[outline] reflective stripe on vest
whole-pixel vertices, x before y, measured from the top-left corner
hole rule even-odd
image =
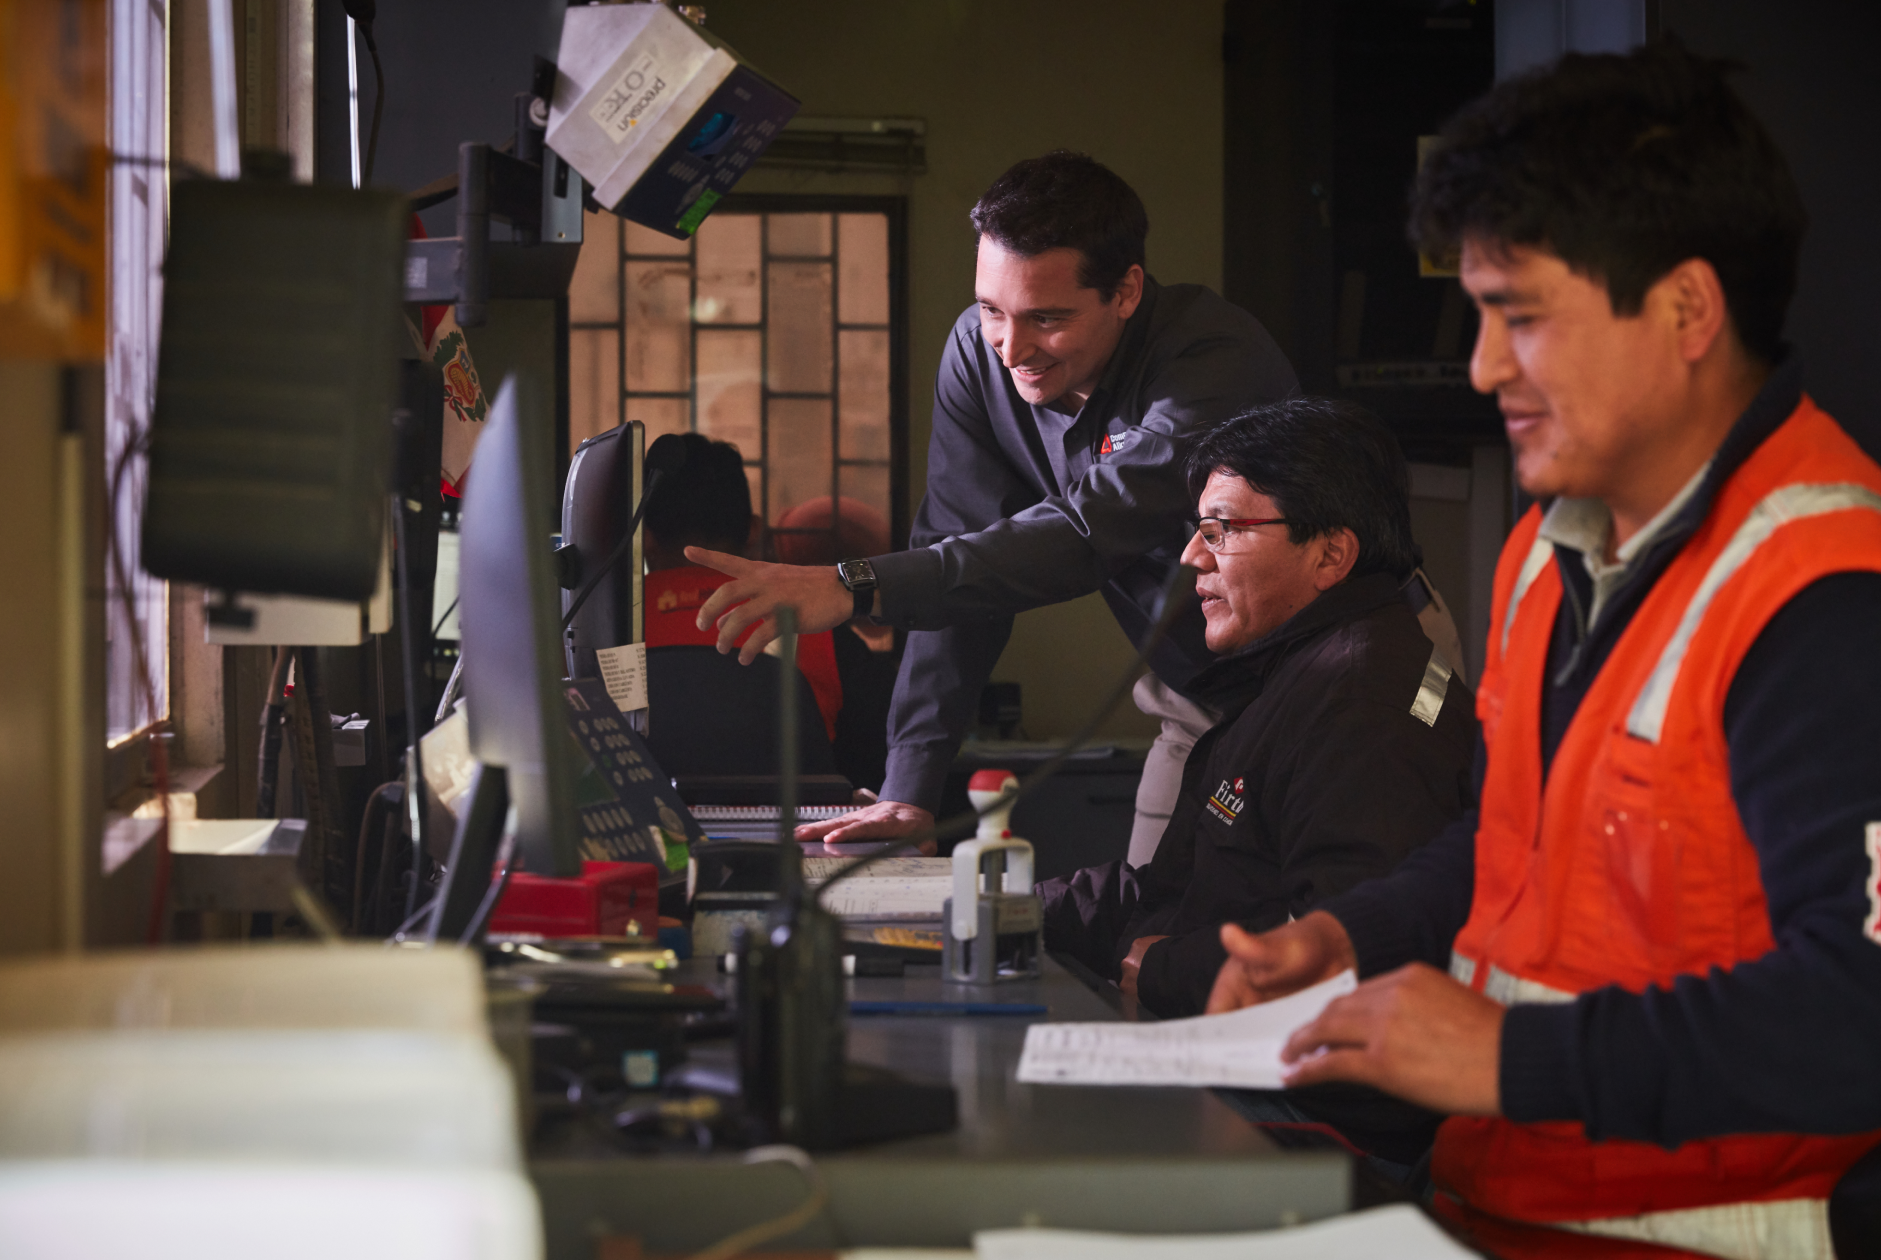
[[[1556,1226],[1573,1232],[1653,1243],[1731,1260],[1835,1260],[1826,1199],[1803,1198],[1765,1202],[1741,1202],[1689,1209],[1647,1213],[1633,1217],[1560,1223]]]
[[[1467,987],[1474,987],[1474,978],[1477,967],[1476,961],[1453,950],[1451,956],[1449,971],[1451,976]]]
[[[1866,487],[1853,484],[1791,484],[1776,489],[1756,504],[1708,569],[1629,714],[1627,728],[1630,735],[1658,744],[1667,708],[1689,645],[1717,592],[1784,523],[1834,512],[1857,509],[1881,512],[1881,496]],[[1514,608],[1512,601],[1508,621],[1512,624]],[[1522,577],[1527,578],[1529,567],[1525,564]],[[1505,623],[1504,648],[1508,631]]]
[[[1510,634],[1519,608],[1525,595],[1553,557],[1554,545],[1545,539],[1536,537],[1518,573],[1506,610],[1500,635],[1500,648],[1506,654]]]
[[[1410,708],[1411,715],[1433,728],[1440,715],[1453,672],[1452,668],[1437,649],[1433,649],[1418,692]]]
[[[1560,1004],[1573,1001],[1578,994],[1534,981],[1521,978],[1492,964],[1488,969],[1481,992],[1487,997],[1506,1007],[1518,1004]],[[1453,950],[1449,968],[1451,976],[1467,986],[1474,987],[1474,979],[1479,968],[1477,961]]]

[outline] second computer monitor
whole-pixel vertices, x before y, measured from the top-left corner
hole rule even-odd
[[[630,421],[582,442],[571,459],[562,501],[563,544],[578,559],[565,579],[577,588],[593,576],[593,569],[612,555],[630,521],[644,489],[645,428],[639,421]],[[563,635],[568,673],[572,678],[599,677],[596,650],[643,641],[643,559],[641,539],[636,535],[628,552],[599,582]],[[561,596],[564,609],[575,593],[571,588]]]
[[[525,869],[536,874],[570,877],[581,874],[575,790],[579,754],[568,730],[559,626],[560,603],[548,530],[553,478],[550,427],[542,393],[523,375],[506,377],[489,412],[463,497],[460,572],[461,644],[470,750],[479,761],[505,769],[510,804],[516,809],[518,849]]]

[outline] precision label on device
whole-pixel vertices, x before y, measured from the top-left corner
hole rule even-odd
[[[630,61],[588,113],[617,144],[624,141],[641,119],[666,91],[669,81],[660,73],[657,57],[644,54]]]

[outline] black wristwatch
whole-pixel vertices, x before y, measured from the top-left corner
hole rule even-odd
[[[867,619],[871,617],[878,585],[877,579],[871,563],[868,559],[849,559],[838,562],[836,567],[840,579],[844,585],[854,596],[853,618]]]

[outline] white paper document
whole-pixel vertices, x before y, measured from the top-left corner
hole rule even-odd
[[[643,642],[596,650],[596,655],[606,689],[622,714],[648,707],[646,646]]]
[[[1303,1226],[1234,1235],[1136,1236],[1047,1229],[1020,1229],[979,1232],[974,1236],[976,1260],[1380,1260],[1473,1260],[1475,1253],[1455,1242],[1413,1206],[1399,1204],[1337,1217]]]
[[[952,860],[945,857],[899,856],[881,859],[854,878],[861,879],[896,877],[928,877],[951,879]],[[804,856],[803,872],[806,882],[818,884],[838,874],[858,859],[846,856]],[[817,807],[800,807],[799,818],[811,818],[810,810]]]
[[[1351,970],[1287,997],[1227,1014],[1149,1023],[1040,1023],[1029,1026],[1017,1077],[1022,1082],[1054,1084],[1283,1088],[1281,1051],[1292,1032],[1316,1018],[1328,1003],[1358,987]]]
[[[915,876],[911,877],[871,877],[863,876],[836,883],[822,899],[823,908],[843,919],[910,918],[940,919],[946,899],[952,894],[952,877]]]

